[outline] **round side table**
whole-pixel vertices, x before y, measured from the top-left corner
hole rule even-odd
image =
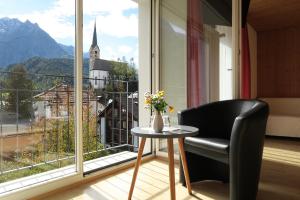
[[[139,167],[141,163],[141,160],[146,140],[146,138],[163,138],[167,139],[168,148],[169,168],[170,195],[172,200],[176,200],[175,183],[174,158],[174,154],[173,139],[176,138],[178,139],[179,150],[182,162],[186,184],[189,194],[193,193],[192,192],[190,182],[189,175],[184,149],[184,137],[194,136],[198,134],[198,128],[193,127],[189,126],[176,126],[164,128],[163,133],[156,133],[153,129],[149,128],[137,127],[131,129],[131,135],[141,137],[141,142],[139,147],[137,159],[133,175],[130,189],[128,199],[131,200],[138,172]]]

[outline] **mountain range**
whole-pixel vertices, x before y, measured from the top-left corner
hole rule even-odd
[[[5,18],[1,18],[0,21],[0,68],[3,68],[10,64],[23,62],[33,57],[54,58],[73,58],[74,52],[74,46],[68,46],[58,43],[46,32],[40,28],[38,24],[28,21],[22,22],[17,19]]]

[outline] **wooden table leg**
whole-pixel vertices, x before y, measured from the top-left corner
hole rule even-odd
[[[168,138],[167,140],[168,144],[168,150],[169,166],[169,180],[170,188],[171,200],[175,200],[176,199],[175,182],[175,177],[174,160],[174,153],[173,140],[172,138]]]
[[[189,194],[192,194],[191,186],[190,181],[188,169],[185,153],[184,148],[184,140],[183,138],[179,138],[178,140],[179,146],[179,150],[181,157],[183,169],[185,178],[186,184],[188,191]]]
[[[131,200],[133,193],[134,188],[137,176],[140,164],[141,164],[141,160],[143,152],[144,146],[145,146],[146,138],[143,137],[140,144],[138,152],[137,160],[135,164],[135,167],[133,175],[130,189],[128,197],[128,200]]]

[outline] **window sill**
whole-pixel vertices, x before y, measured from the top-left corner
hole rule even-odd
[[[47,182],[52,181],[56,179],[62,179],[72,175],[76,175],[76,168],[74,164],[69,166],[65,167],[34,175],[6,182],[0,184],[0,196],[11,192],[38,184]],[[126,161],[136,159],[137,153],[126,151],[122,152],[118,153],[100,158],[84,162],[84,173],[90,173],[102,169],[110,167],[110,166],[125,162]]]

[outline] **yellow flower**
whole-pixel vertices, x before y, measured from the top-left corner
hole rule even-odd
[[[157,93],[159,97],[163,97],[164,95],[164,91],[158,91],[158,93]]]
[[[173,106],[169,106],[169,111],[170,113],[174,112],[174,107]]]
[[[146,98],[145,100],[145,104],[150,105],[151,103],[151,99],[150,98]]]

